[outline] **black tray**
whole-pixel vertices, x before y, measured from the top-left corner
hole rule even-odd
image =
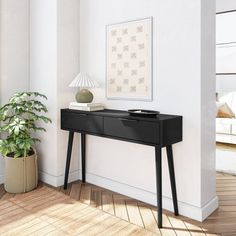
[[[159,114],[161,113],[158,111],[149,110],[137,109],[131,109],[127,111],[129,112],[128,113],[132,116],[147,117],[155,117]]]

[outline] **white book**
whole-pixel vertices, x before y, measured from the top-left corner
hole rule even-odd
[[[70,109],[78,110],[85,111],[95,111],[104,110],[104,107],[103,106],[91,107],[82,107],[74,106],[70,105],[69,108]]]
[[[100,108],[104,108],[104,106],[102,105],[95,106],[89,107],[83,106],[79,106],[71,105],[70,103],[69,107],[77,108],[86,109]]]
[[[103,106],[103,104],[99,103],[82,103],[74,102],[70,102],[70,105],[76,107],[94,107]]]

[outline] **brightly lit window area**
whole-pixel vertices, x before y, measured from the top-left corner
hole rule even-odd
[[[232,22],[236,22],[236,11],[227,11],[225,12],[221,12],[216,15],[216,97],[217,101],[216,134],[217,147],[216,152],[216,166],[217,170],[226,173],[232,174],[236,175],[236,116],[235,118],[236,110],[236,28],[230,26]]]

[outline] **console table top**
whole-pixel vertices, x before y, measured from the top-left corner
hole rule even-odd
[[[71,109],[65,108],[67,109],[61,109],[69,112],[78,113],[82,113],[90,115],[101,116],[113,117],[118,118],[133,119],[138,120],[142,120],[155,122],[167,120],[179,117],[179,118],[183,116],[175,115],[163,114],[159,114],[155,117],[148,117],[136,116],[132,116],[127,112],[129,111],[121,110],[110,109],[106,109],[99,111],[84,111]]]

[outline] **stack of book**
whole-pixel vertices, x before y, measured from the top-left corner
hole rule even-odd
[[[103,104],[99,103],[83,103],[71,102],[69,106],[69,109],[79,110],[86,111],[95,111],[104,110],[104,108]]]

